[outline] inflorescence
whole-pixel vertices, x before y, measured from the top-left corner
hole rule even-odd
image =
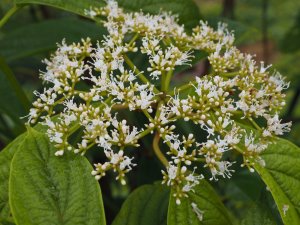
[[[179,204],[182,197],[186,196],[203,177],[195,172],[202,165],[211,172],[211,179],[217,180],[221,177],[230,178],[233,172],[232,163],[223,154],[234,151],[243,155],[242,167],[247,167],[253,172],[253,164],[258,163],[264,167],[265,162],[260,156],[275,135],[280,135],[290,130],[291,123],[281,123],[279,113],[285,104],[283,91],[289,86],[278,72],[269,72],[270,68],[263,63],[257,64],[251,55],[242,53],[233,45],[234,35],[226,29],[226,25],[220,23],[215,31],[203,21],[188,34],[183,25],[178,24],[178,17],[168,13],[162,13],[158,15],[152,15],[141,12],[127,13],[113,0],[108,0],[105,7],[86,10],[87,15],[101,18],[108,34],[94,46],[89,38],[69,45],[64,40],[49,60],[43,60],[47,67],[45,72],[41,73],[41,78],[48,86],[41,92],[34,92],[37,97],[28,116],[30,123],[35,123],[40,119],[48,127],[47,134],[57,149],[55,155],[60,156],[67,150],[83,155],[93,146],[98,146],[105,154],[107,161],[96,164],[92,173],[98,180],[110,170],[114,170],[122,184],[126,183],[125,174],[135,166],[134,159],[126,155],[126,147],[139,147],[139,139],[154,132],[154,151],[167,169],[163,173],[163,182],[176,189],[174,196]],[[196,51],[206,52],[211,68],[210,73],[194,79],[181,87],[170,87],[170,82],[175,70],[179,67],[190,65]],[[180,135],[174,123],[181,119],[185,121],[191,121],[207,134],[206,141],[199,143],[194,138],[198,134]],[[142,126],[133,126],[134,121],[128,121],[118,115],[117,111],[124,108],[145,114],[149,122]],[[147,69],[141,72],[128,56],[147,56]],[[70,136],[80,129],[83,133],[80,141],[75,146],[69,143]],[[165,144],[169,150],[163,154],[160,150],[159,144]],[[241,123],[251,124],[256,131],[245,128]],[[254,121],[258,120],[262,121],[260,126]]]

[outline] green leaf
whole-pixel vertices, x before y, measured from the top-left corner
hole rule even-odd
[[[9,181],[11,162],[15,153],[16,153],[19,146],[23,141],[27,134],[28,133],[23,133],[16,138],[0,152],[0,219],[4,219],[3,218],[7,219],[8,218],[10,214],[9,199]],[[35,129],[42,133],[45,133],[47,129],[46,126],[42,125],[39,123],[34,126],[34,130]],[[55,120],[56,118],[54,115],[53,119]],[[4,223],[3,221],[0,222]]]
[[[12,161],[9,184],[9,195],[11,210],[17,224],[28,225],[66,225],[70,224],[75,225],[105,225],[105,219],[101,193],[99,186],[97,182],[90,173],[92,168],[86,158],[78,156],[71,152],[67,152],[63,157],[57,157],[54,155],[55,149],[50,143],[46,135],[38,132],[31,128],[29,128],[28,134],[16,153]]]
[[[15,225],[15,223],[11,220],[13,219],[7,219],[9,220],[3,219],[0,218],[0,225]]]
[[[24,140],[25,134],[23,134],[18,137],[5,148],[0,152],[0,218],[8,218],[10,214],[8,190],[9,183],[10,165],[12,159],[19,146],[22,142]]]
[[[261,207],[256,205],[249,209],[244,219],[242,220],[241,225],[276,225],[275,221],[271,218],[267,211],[264,207]]]
[[[256,163],[255,168],[266,184],[272,195],[276,203],[284,224],[289,225],[295,225],[300,224],[300,148],[286,140],[278,138],[276,138],[275,142],[268,147],[261,155],[264,160],[266,164],[264,168]],[[288,210],[284,210],[287,206]]]
[[[127,10],[132,11],[140,11],[141,8],[145,12],[154,14],[158,14],[162,10],[169,12],[170,11],[174,14],[178,14],[181,23],[185,24],[189,28],[194,27],[199,21],[201,17],[197,5],[191,0],[146,0],[119,0],[118,2],[121,6]],[[50,6],[58,8],[75,13],[80,15],[85,16],[84,11],[85,9],[89,9],[91,7],[100,7],[104,5],[104,1],[84,0],[13,0],[17,5],[24,4],[41,4]]]
[[[25,27],[20,27],[5,34],[0,40],[0,55],[4,56],[8,61],[10,61],[25,57],[39,53],[48,51],[56,48],[56,43],[59,42],[59,43],[65,38],[67,43],[80,41],[81,38],[89,37],[93,40],[97,40],[102,38],[103,34],[105,34],[104,28],[100,27],[94,23],[77,19],[56,19],[54,20],[49,20],[37,23],[29,24]]]
[[[200,184],[194,187],[194,192],[189,192],[187,198],[181,198],[181,204],[179,205],[176,204],[176,200],[173,196],[174,189],[171,191],[168,214],[168,225],[228,225],[232,224],[231,220],[227,211],[227,210],[220,200],[219,196],[217,194],[208,182],[204,180],[201,180]],[[199,215],[193,210],[192,203],[197,205],[197,207],[203,214],[202,222],[199,218]]]
[[[0,57],[0,111],[10,117],[10,119],[14,121],[19,128],[20,131],[24,130],[25,128],[23,124],[20,120],[20,116],[24,116],[28,113],[29,107],[29,102],[27,98],[20,85],[16,79],[13,73],[7,65],[3,58]]]
[[[213,19],[209,20],[209,25],[211,25],[216,28],[217,28],[219,22],[222,22],[228,25],[228,30],[234,32],[235,40],[234,44],[239,46],[243,44],[254,43],[252,42],[259,41],[260,39],[259,34],[260,30],[254,27],[253,27],[241,22],[225,18],[219,17],[214,17]]]
[[[169,196],[169,189],[161,184],[156,184],[154,185],[145,185],[140,187],[133,192],[127,199],[124,203],[119,213],[114,221],[111,225],[165,225],[166,223],[167,212]]]
[[[279,46],[281,51],[285,53],[293,53],[297,52],[300,48],[300,41],[299,43],[300,35],[300,9],[296,18],[294,25],[288,30],[284,37],[281,41]]]
[[[251,201],[256,201],[260,198],[261,192],[265,189],[265,185],[261,179],[256,173],[252,173],[247,170],[242,169],[244,170],[236,171],[235,175],[225,184],[233,184],[231,185],[227,185],[225,189],[230,189],[230,191],[234,190],[235,189],[239,189],[237,190],[239,191],[235,190],[230,197],[238,199],[245,198],[247,199],[247,202]],[[235,187],[232,186],[234,185]]]
[[[162,10],[168,12],[172,12],[172,14],[177,14],[179,17],[180,23],[184,24],[187,28],[191,28],[199,24],[199,21],[201,18],[198,7],[193,0],[188,0],[135,0],[118,0],[119,5],[128,10],[133,11],[139,11],[141,8],[145,13],[158,14]]]
[[[90,7],[100,7],[104,5],[104,1],[98,0],[14,0],[15,4],[19,5],[26,4],[37,4],[46,5],[54,7],[68,11],[84,16],[85,16],[84,10],[86,9],[90,9]]]

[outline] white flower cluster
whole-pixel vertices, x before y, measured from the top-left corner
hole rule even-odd
[[[263,63],[257,64],[250,55],[241,53],[233,44],[234,35],[221,23],[215,31],[203,21],[190,34],[186,33],[183,25],[178,24],[177,17],[167,13],[152,15],[141,12],[129,13],[118,7],[117,1],[108,0],[106,7],[87,10],[87,14],[93,17],[105,18],[103,23],[109,33],[94,47],[88,38],[77,44],[68,45],[63,41],[51,58],[44,61],[48,67],[41,77],[47,83],[47,87],[41,93],[35,92],[37,99],[34,103],[29,115],[29,122],[34,123],[40,118],[48,128],[48,136],[57,148],[56,155],[63,155],[67,149],[82,154],[92,147],[98,146],[108,160],[95,165],[95,169],[92,173],[99,180],[109,169],[118,173],[117,178],[125,185],[125,175],[135,165],[130,157],[126,155],[126,146],[139,147],[138,140],[151,133],[156,133],[153,142],[153,150],[167,169],[163,172],[163,182],[176,189],[175,196],[179,205],[181,199],[198,184],[203,177],[200,173],[205,167],[211,171],[211,179],[218,180],[219,177],[230,178],[233,171],[230,166],[235,162],[229,161],[228,153],[236,151],[242,154],[244,160],[242,166],[248,167],[252,172],[254,163],[265,164],[259,154],[266,149],[274,135],[280,135],[290,130],[290,123],[281,123],[279,116],[280,111],[285,104],[283,91],[289,86],[278,73],[270,73]],[[181,87],[174,87],[170,91],[171,79],[176,68],[190,63],[195,50],[206,52],[212,69],[210,73],[200,77]],[[173,122],[180,119],[194,122],[199,129],[206,132],[205,142],[200,143],[196,142],[197,134],[181,135]],[[116,112],[122,109],[128,109],[137,113],[143,113],[149,122],[145,124],[133,124],[137,121],[127,121]],[[148,59],[147,69],[141,72],[128,56],[139,56],[143,53]],[[80,142],[70,145],[70,138],[76,132],[82,132]],[[170,149],[164,153],[159,149],[164,143]],[[241,124],[251,124],[253,132]],[[201,211],[195,208],[197,215],[202,218]],[[189,89],[189,95],[183,93]],[[260,119],[260,126],[255,122]],[[156,79],[161,83],[157,84]]]

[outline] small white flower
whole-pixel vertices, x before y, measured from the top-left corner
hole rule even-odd
[[[219,23],[216,31],[202,20],[190,33],[186,33],[183,25],[179,24],[178,16],[164,12],[154,15],[141,12],[125,12],[115,0],[107,0],[104,7],[84,10],[89,17],[104,17],[103,24],[108,33],[94,47],[89,38],[77,43],[68,44],[64,39],[50,58],[43,61],[46,66],[45,72],[41,72],[41,78],[48,86],[40,92],[34,92],[37,98],[27,117],[30,123],[35,123],[39,118],[47,128],[47,135],[57,150],[54,155],[63,155],[66,148],[82,155],[93,146],[104,152],[107,158],[104,162],[95,164],[93,174],[97,180],[104,176],[110,169],[117,174],[116,179],[126,185],[126,175],[135,165],[132,158],[126,155],[128,147],[139,147],[138,140],[148,134],[156,131],[164,146],[162,154],[166,153],[165,159],[161,159],[167,167],[163,173],[163,182],[175,189],[174,196],[179,205],[182,197],[188,197],[188,193],[199,183],[203,176],[195,174],[196,167],[202,166],[200,162],[204,162],[204,167],[209,169],[214,180],[220,177],[229,178],[234,171],[230,168],[234,162],[228,161],[231,152],[236,150],[242,154],[244,161],[241,166],[247,166],[252,173],[255,162],[265,167],[265,162],[260,155],[267,147],[273,135],[281,135],[290,130],[291,123],[282,123],[279,114],[285,103],[285,90],[289,85],[279,73],[270,74],[269,70],[270,66],[258,65],[251,55],[242,53],[233,45],[234,35],[227,28],[225,24]],[[174,91],[164,90],[177,84],[169,80],[180,70],[180,66],[189,65],[196,51],[206,52],[212,69],[208,74],[198,77]],[[206,140],[202,143],[196,143],[197,135],[179,136],[181,126],[176,126],[178,120],[193,123],[199,133]],[[260,128],[253,124],[262,135],[247,133],[237,122],[260,120],[267,126]],[[131,111],[130,116],[142,112],[148,121],[137,125],[135,120],[127,121],[122,113],[116,111],[123,109]],[[147,64],[138,69],[130,59],[133,54],[138,59],[143,54],[147,59]],[[76,148],[70,145],[71,137],[79,128],[82,132],[81,140],[75,143]],[[203,212],[192,202],[193,209],[199,220],[203,220]],[[285,206],[284,213],[289,209]]]
[[[279,119],[279,115],[277,114],[272,117],[268,115],[265,116],[265,117],[267,120],[267,128],[264,132],[263,135],[266,136],[270,136],[270,134],[281,135],[282,135],[286,132],[289,132],[290,130],[291,124],[292,126],[291,122],[281,124],[281,120]]]
[[[289,205],[285,204],[284,204],[282,208],[284,216],[286,216],[286,214],[289,209]]]
[[[171,180],[174,180],[176,178],[177,174],[177,170],[178,170],[177,166],[175,166],[171,164],[170,164],[168,168],[167,169],[168,176],[169,178],[168,185],[170,184]]]
[[[192,202],[191,205],[193,211],[196,215],[200,222],[201,221],[203,220],[204,211],[200,210],[197,205],[196,203]]]

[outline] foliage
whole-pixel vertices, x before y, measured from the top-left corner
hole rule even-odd
[[[299,18],[293,13],[294,22],[286,21],[291,8],[300,6],[292,0],[285,3],[267,5],[270,14],[269,33],[285,55],[280,55],[277,64],[293,81],[288,96],[293,96],[288,107],[284,105],[285,90],[288,86],[279,75],[270,73],[267,66],[259,65],[238,50],[230,51],[232,34],[220,25],[217,21],[226,21],[230,30],[235,30],[235,45],[253,44],[266,35],[254,26],[258,23],[258,1],[249,2],[239,1],[235,6],[241,13],[231,18],[220,17],[220,4],[215,1],[198,1],[199,9],[193,0],[118,0],[119,6],[125,10],[114,17],[105,1],[79,0],[8,0],[0,3],[3,15],[0,25],[0,137],[1,145],[6,145],[0,153],[0,225],[54,224],[171,225],[227,225],[231,224],[252,225],[256,224],[271,225],[275,224],[300,225],[300,148],[286,139],[275,137],[290,130],[290,120],[298,116],[297,106],[299,84],[297,75],[300,71],[293,66],[299,54]],[[75,82],[67,88],[73,78],[63,84],[64,91],[59,96],[63,98],[53,108],[45,103],[41,95],[52,89],[51,84],[39,84],[37,71],[41,69],[41,78],[48,72],[59,73],[56,66],[63,65],[61,56],[83,65],[82,82]],[[97,68],[96,61],[102,59],[98,52],[108,46],[109,36],[116,39],[122,37],[127,49],[123,59],[126,64],[124,75],[97,86],[93,72],[104,73],[103,64]],[[148,34],[147,29],[140,27],[123,35],[112,27],[122,21],[122,15],[146,16],[149,22],[154,18],[149,15],[159,14],[163,11],[178,15],[178,23],[184,25],[184,29],[171,19],[170,13],[164,15],[166,31]],[[215,76],[221,79],[229,96],[220,101],[228,111],[222,115],[221,105],[210,106],[204,119],[193,107],[208,106],[209,96],[217,82]],[[170,70],[156,62],[155,56],[163,57],[168,49],[175,50],[180,59]],[[119,97],[121,92],[112,83],[122,85],[135,93],[127,99]],[[101,115],[107,123],[88,129],[100,116],[92,110],[97,108],[105,113]],[[194,30],[200,19],[207,19],[217,33],[204,23]],[[43,121],[31,127],[25,124],[24,116],[29,113],[29,122]],[[81,94],[89,91],[91,86],[101,94],[90,96]],[[291,135],[287,137],[294,142],[298,141],[296,129],[292,129]],[[51,53],[45,70],[39,62]],[[92,138],[97,129],[105,132],[97,135],[103,140]],[[41,100],[32,99],[34,88],[39,90],[35,93]],[[242,104],[255,105],[255,110],[247,109]],[[284,119],[279,119],[279,112],[284,107]],[[136,55],[136,49],[143,49],[144,55]],[[234,102],[237,106],[232,114],[229,109]],[[249,95],[242,100],[241,94],[244,90]],[[77,73],[67,67],[62,72]],[[114,180],[115,176],[109,170],[113,171],[123,186]],[[210,30],[206,36],[201,36],[204,29]],[[151,45],[157,38],[159,48]],[[223,40],[219,51],[217,40]],[[201,77],[196,79],[190,75],[196,73]],[[165,39],[164,32],[173,34]],[[51,54],[59,41],[58,50]],[[29,111],[31,100],[35,106]],[[250,76],[255,77],[245,86]],[[85,105],[89,105],[85,110],[78,110]],[[195,45],[196,35],[201,37]],[[179,156],[179,151],[184,152],[184,156]],[[163,124],[163,119],[168,120],[167,124]],[[73,49],[81,49],[79,54]],[[115,77],[116,72],[109,69]]]
[[[89,224],[105,224],[105,219],[101,193],[96,181],[89,176],[85,176],[91,169],[87,160],[82,157],[75,157],[69,153],[64,159],[57,158],[52,154],[53,148],[44,134],[38,132],[30,127],[26,136],[22,142],[18,147],[19,151],[15,153],[11,164],[9,182],[9,201],[14,219],[17,224]]]

